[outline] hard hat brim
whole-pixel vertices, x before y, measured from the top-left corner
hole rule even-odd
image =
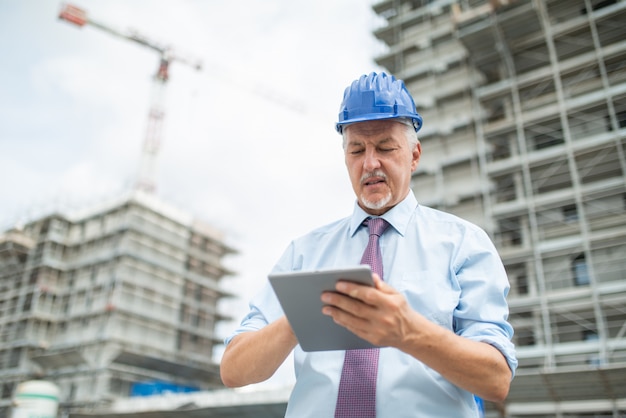
[[[336,123],[336,128],[337,132],[341,134],[344,127],[356,123],[377,120],[406,119],[412,120],[416,133],[420,130],[422,126],[422,121],[421,117],[417,117],[414,115],[392,115],[377,113],[370,114],[366,114],[347,120]]]

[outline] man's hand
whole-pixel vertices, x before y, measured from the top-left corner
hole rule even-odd
[[[361,338],[377,346],[386,346],[401,347],[410,329],[411,324],[419,320],[420,315],[411,309],[406,301],[405,297],[380,279],[375,272],[373,276],[375,286],[371,287],[346,281],[339,281],[336,285],[336,292],[324,292],[321,297],[325,305],[322,311],[325,315],[331,316],[336,323],[346,328]]]
[[[325,305],[321,311],[326,315],[331,316],[336,323],[346,328],[358,336],[377,346],[394,347],[412,356],[438,372],[449,381],[487,400],[499,403],[506,398],[510,386],[511,372],[503,355],[494,347],[486,343],[470,340],[430,321],[410,307],[405,297],[373,274],[375,286],[371,287],[344,281],[337,282],[336,292],[324,292],[321,297]]]

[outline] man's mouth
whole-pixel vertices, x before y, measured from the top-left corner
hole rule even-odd
[[[386,181],[382,178],[368,178],[364,183],[365,186],[375,185],[380,183],[384,183]]]
[[[371,186],[386,182],[386,176],[383,172],[379,171],[375,171],[366,174],[362,176],[361,180],[361,184],[365,186]]]

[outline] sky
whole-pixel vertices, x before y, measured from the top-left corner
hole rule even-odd
[[[291,240],[314,228],[350,214],[355,200],[343,161],[340,136],[333,130],[344,88],[362,74],[381,70],[373,60],[385,50],[371,32],[383,24],[370,8],[374,0],[328,0],[306,1],[280,0],[75,0],[70,3],[85,9],[91,19],[122,32],[133,30],[183,56],[203,61],[199,71],[180,61],[172,62],[164,98],[165,120],[156,168],[156,197],[223,231],[227,243],[239,251],[223,261],[236,275],[223,279],[223,288],[238,295],[222,304],[222,310],[236,319],[219,327],[221,337],[231,332],[247,310],[247,302],[265,283],[267,274]],[[131,190],[136,181],[152,95],[152,78],[159,64],[157,52],[89,25],[81,28],[56,18],[63,3],[55,0],[0,0],[0,231],[59,209],[69,213],[97,205]],[[269,383],[288,381],[292,378],[288,363]]]

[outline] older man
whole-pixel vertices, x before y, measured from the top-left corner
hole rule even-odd
[[[274,272],[322,269],[359,263],[375,224],[376,243],[381,265],[373,274],[375,286],[369,287],[343,281],[336,285],[337,292],[322,293],[323,313],[358,336],[382,348],[361,350],[308,352],[302,350],[269,285],[250,303],[251,309],[237,330],[229,337],[221,365],[222,380],[228,386],[235,387],[263,381],[270,377],[294,349],[296,383],[288,404],[287,417],[477,417],[479,413],[474,396],[497,402],[505,399],[517,364],[514,350],[506,300],[509,285],[501,260],[486,233],[475,225],[449,214],[419,205],[410,187],[411,177],[420,160],[421,146],[417,136],[422,120],[404,83],[384,73],[371,73],[354,81],[345,91],[337,128],[343,137],[345,160],[356,199],[352,215],[317,229],[291,243],[274,268]]]

